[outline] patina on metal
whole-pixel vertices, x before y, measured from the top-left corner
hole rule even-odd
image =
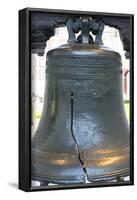
[[[90,182],[97,182],[119,180],[119,178],[129,175],[129,138],[128,125],[124,109],[122,93],[122,77],[121,58],[119,54],[102,45],[101,37],[104,26],[99,28],[99,24],[93,25],[91,18],[86,17],[81,19],[77,28],[81,30],[81,34],[76,38],[72,31],[73,19],[69,19],[67,26],[69,30],[69,43],[58,48],[51,50],[47,53],[46,66],[46,81],[45,96],[42,116],[36,133],[32,140],[32,179],[41,181],[42,182],[62,184],[84,183],[88,180]],[[96,37],[94,42],[91,32],[96,33]]]

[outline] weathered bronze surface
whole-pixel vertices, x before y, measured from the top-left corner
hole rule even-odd
[[[91,44],[79,44],[76,43],[64,45],[47,53],[46,74],[46,80],[45,97],[42,116],[36,133],[32,140],[32,179],[42,181],[61,184],[83,183],[87,180],[91,182],[100,181],[108,181],[115,180],[119,177],[129,175],[129,140],[128,125],[124,109],[122,93],[122,83],[121,62],[121,58],[119,54],[101,45]]]

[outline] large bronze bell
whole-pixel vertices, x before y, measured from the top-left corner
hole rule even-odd
[[[35,180],[43,181],[60,184],[83,183],[87,180],[91,182],[102,181],[111,181],[129,175],[129,140],[128,125],[124,109],[122,93],[122,83],[121,62],[121,58],[119,54],[101,45],[85,43],[75,43],[63,45],[58,48],[51,50],[47,53],[46,70],[46,81],[45,96],[42,116],[36,133],[32,140],[32,179]]]

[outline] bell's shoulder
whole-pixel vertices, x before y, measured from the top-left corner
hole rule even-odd
[[[68,44],[62,45],[56,48],[49,51],[48,50],[47,56],[70,56],[75,57],[79,56],[88,57],[97,57],[114,58],[121,59],[121,57],[119,53],[103,45],[87,44],[80,44],[76,43],[74,44]]]

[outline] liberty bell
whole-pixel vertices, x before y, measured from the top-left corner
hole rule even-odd
[[[63,45],[55,49],[48,51],[46,61],[46,77],[44,105],[42,115],[37,129],[32,141],[32,179],[42,182],[60,184],[86,183],[87,181],[92,183],[116,181],[121,178],[129,175],[129,130],[124,108],[122,86],[122,67],[120,54],[102,45],[101,36],[103,32],[103,24],[99,25],[87,17],[81,19],[74,23],[72,19],[68,20],[67,25],[69,36],[68,44]],[[75,33],[81,30],[80,35],[76,38]],[[91,34],[95,34],[95,39],[94,41]]]

